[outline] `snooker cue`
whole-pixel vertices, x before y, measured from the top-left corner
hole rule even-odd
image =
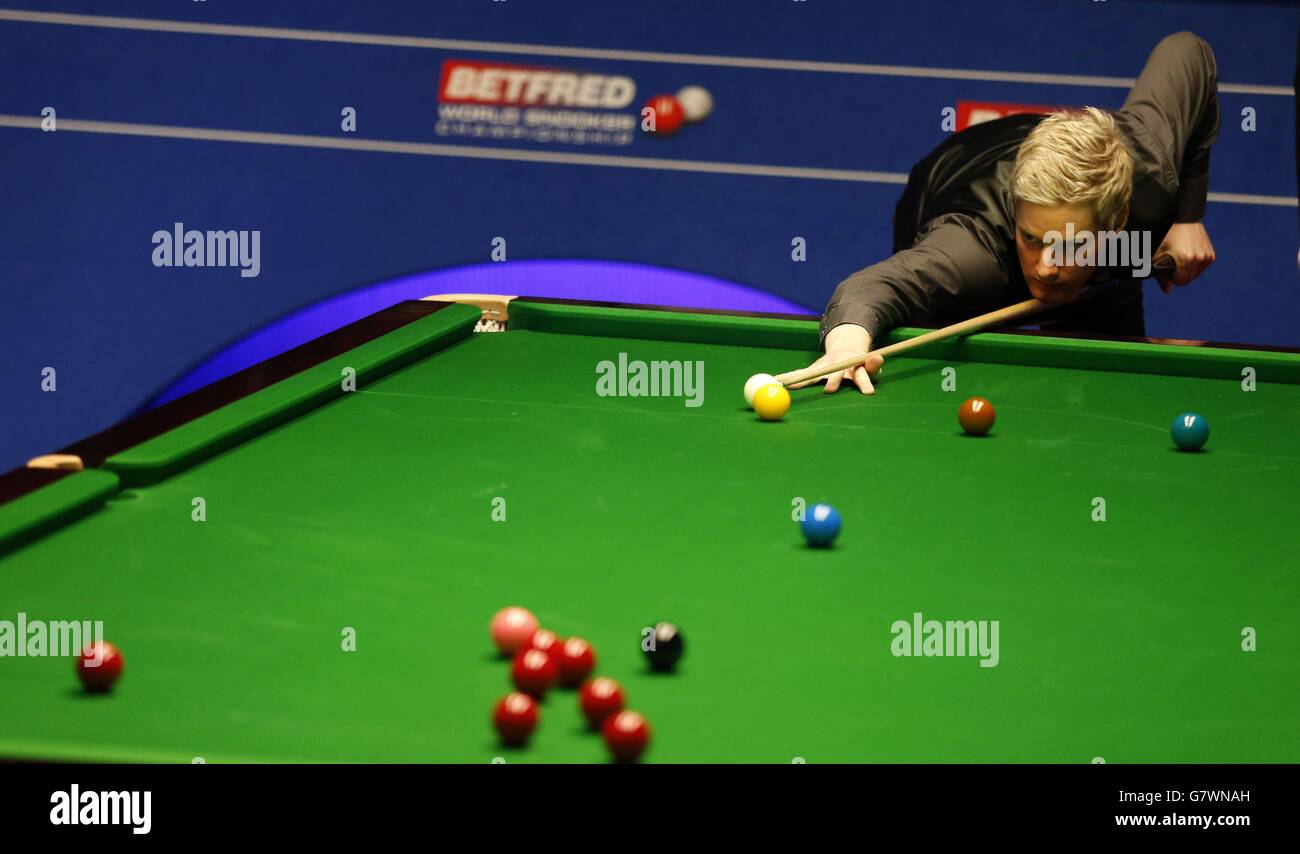
[[[810,367],[781,374],[775,376],[776,381],[785,386],[822,378],[864,363],[869,355],[875,354],[885,357],[898,354],[938,340],[975,332],[986,327],[1033,314],[1052,306],[1032,298],[1022,302],[920,335],[914,338],[838,361],[829,367],[814,368]],[[1152,265],[1155,272],[1171,274],[1176,270],[1176,263],[1170,255],[1163,253],[1155,258]],[[1098,295],[1095,291],[1084,290],[1073,302],[1081,302]],[[1102,292],[1110,291],[1108,287],[1102,285]]]
[[[786,386],[824,377],[863,364],[870,355],[892,356],[938,340],[975,332],[986,327],[1033,314],[1050,306],[1032,297],[1027,300],[935,330],[907,340],[836,361],[830,365],[806,368],[777,375],[775,380]]]

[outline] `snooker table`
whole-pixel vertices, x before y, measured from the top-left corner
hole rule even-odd
[[[573,690],[552,690],[528,747],[501,747],[488,720],[510,677],[488,638],[488,620],[503,605],[525,605],[558,634],[583,636],[655,731],[645,762],[1300,762],[1300,573],[1294,548],[1300,505],[1300,353],[991,332],[923,347],[888,362],[875,398],[800,389],[782,422],[759,422],[740,396],[747,376],[806,366],[819,346],[815,319],[521,299],[500,302],[505,332],[474,332],[481,308],[440,299],[405,302],[66,448],[83,470],[19,469],[0,481],[0,620],[98,620],[126,658],[125,674],[110,695],[84,695],[67,657],[0,657],[0,758],[164,762],[604,762],[602,739],[585,730]],[[620,355],[703,364],[702,406],[674,396],[598,396],[597,365]],[[894,654],[897,625],[923,621],[998,621],[997,656]],[[686,634],[687,653],[674,675],[649,672],[639,649],[641,628],[667,618]],[[830,550],[806,547],[791,516],[798,499],[836,504],[844,530]],[[1168,435],[1173,416],[1188,409],[1206,416],[1213,432],[1203,452],[1177,452]],[[994,401],[999,418],[989,437],[963,436],[955,418],[960,402],[977,393]],[[345,369],[356,370],[356,391],[341,390]],[[207,518],[191,519],[200,496]]]

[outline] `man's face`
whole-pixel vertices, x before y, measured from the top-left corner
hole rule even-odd
[[[1093,214],[1089,208],[1070,205],[1056,206],[1043,206],[1021,201],[1015,207],[1016,246],[1022,272],[1031,294],[1041,301],[1052,304],[1070,301],[1082,291],[1095,271],[1095,267],[1083,267],[1072,265],[1057,266],[1051,262],[1051,243],[1046,243],[1043,236],[1055,230],[1063,241],[1069,224],[1073,223],[1076,243],[1085,232],[1094,232],[1098,226]],[[1063,243],[1067,257],[1072,253],[1074,246]]]

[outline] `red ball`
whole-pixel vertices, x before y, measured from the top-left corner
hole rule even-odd
[[[519,652],[514,659],[512,667],[512,678],[517,689],[538,699],[543,698],[547,690],[554,685],[558,676],[558,668],[553,658],[547,653],[537,649],[527,649]]]
[[[996,413],[992,404],[986,399],[979,397],[973,397],[964,402],[960,407],[958,415],[960,425],[967,434],[974,436],[982,436],[988,433],[995,421]]]
[[[593,672],[596,662],[594,651],[584,639],[573,637],[564,642],[559,651],[558,662],[560,684],[569,687],[577,687]]]
[[[672,95],[662,94],[654,97],[646,102],[643,109],[649,109],[653,111],[654,117],[654,133],[662,135],[672,135],[680,129],[685,119],[685,113],[678,99]]]
[[[512,746],[524,745],[539,723],[540,716],[537,704],[533,698],[524,693],[512,692],[504,697],[495,708],[493,716],[493,723],[503,743]]]
[[[90,643],[82,652],[76,660],[76,672],[85,689],[92,692],[108,692],[121,675],[124,668],[124,660],[119,650],[110,642]]]
[[[651,729],[642,715],[634,711],[625,710],[607,718],[601,730],[607,746],[616,760],[620,762],[635,762],[641,755],[647,746],[651,736]]]
[[[582,712],[592,727],[600,727],[606,719],[623,709],[625,704],[624,696],[621,688],[615,680],[605,677],[599,677],[587,681],[582,687],[579,700]]]
[[[521,648],[522,650],[533,649],[538,649],[548,654],[558,663],[562,641],[555,633],[547,629],[538,629],[525,643]]]

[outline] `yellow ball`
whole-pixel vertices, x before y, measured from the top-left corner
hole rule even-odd
[[[791,402],[790,396],[786,389],[779,383],[773,383],[762,386],[755,394],[752,405],[757,414],[764,420],[773,421],[780,420],[789,409]]]

